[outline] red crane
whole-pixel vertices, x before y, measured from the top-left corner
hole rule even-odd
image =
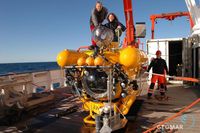
[[[132,0],[123,0],[124,7],[124,11],[126,23],[126,29],[127,27],[126,34],[126,38],[125,36],[123,47],[126,47],[128,45],[136,45],[135,40],[135,33],[134,22],[133,17],[132,4]]]
[[[151,21],[152,25],[151,29],[152,37],[150,38],[154,39],[154,32],[156,19],[165,19],[171,21],[178,17],[180,17],[185,16],[189,18],[190,24],[191,29],[194,25],[193,21],[189,13],[190,12],[174,12],[176,13],[171,13],[163,14],[165,13],[161,14],[155,14],[150,16]]]

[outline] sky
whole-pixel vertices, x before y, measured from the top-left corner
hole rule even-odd
[[[81,46],[86,46],[91,45],[91,33],[89,27],[89,20],[92,8],[94,8],[96,0],[0,0],[0,63],[30,62],[56,61],[56,57],[59,52],[65,49],[77,49]],[[149,18],[151,14],[156,14],[173,12],[184,11],[188,11],[184,0],[132,0],[134,20],[136,22],[146,22],[147,32],[146,38],[141,40],[144,42],[151,37],[151,22]],[[187,37],[190,33],[189,21],[184,17],[180,17],[171,22],[164,20],[158,20],[155,29],[155,38],[168,38]],[[105,7],[108,8],[109,12],[114,12],[118,17],[121,22],[125,24],[125,20],[123,8],[123,0],[102,0]]]

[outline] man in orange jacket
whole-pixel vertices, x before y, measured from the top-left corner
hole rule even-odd
[[[164,76],[165,75],[165,70],[167,75],[169,73],[168,70],[166,63],[166,61],[165,60],[161,58],[161,51],[158,50],[156,53],[156,58],[152,60],[148,68],[147,72],[149,72],[152,67],[153,71],[153,74],[151,79],[151,83],[148,91],[148,98],[152,98],[151,97],[153,93],[154,88],[156,81],[158,81],[160,85],[160,91],[161,97],[165,97],[165,80],[166,80]],[[162,74],[163,76],[161,76]],[[159,75],[156,75],[157,74]]]

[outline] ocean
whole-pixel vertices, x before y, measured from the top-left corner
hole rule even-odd
[[[3,75],[5,75],[13,73],[21,73],[32,72],[41,71],[50,70],[59,69],[59,67],[56,62],[36,62],[32,63],[32,62],[30,63],[0,63],[0,76]]]

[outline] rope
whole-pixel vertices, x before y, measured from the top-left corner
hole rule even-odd
[[[199,83],[200,81],[199,79],[188,77],[179,77],[166,75],[154,73],[144,72],[150,74],[164,77],[171,78],[178,80],[188,81],[193,82]]]
[[[149,133],[154,130],[158,127],[159,127],[172,120],[179,116],[183,113],[187,111],[189,109],[195,105],[200,102],[200,98],[199,98],[193,102],[189,105],[187,106],[183,109],[177,113],[167,119],[165,119],[165,120],[160,122],[156,124],[152,127],[144,132],[142,133]]]

